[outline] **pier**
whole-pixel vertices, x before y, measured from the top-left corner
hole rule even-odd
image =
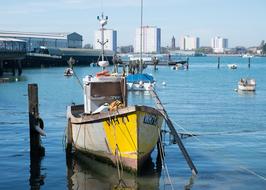
[[[17,74],[20,76],[22,72],[22,60],[25,59],[26,53],[26,43],[25,41],[11,38],[0,38],[0,76],[2,76],[4,72],[9,72],[11,71],[13,76],[17,75],[16,74],[16,70],[17,70]]]

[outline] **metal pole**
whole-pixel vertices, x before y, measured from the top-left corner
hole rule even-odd
[[[142,58],[143,44],[143,0],[141,0],[141,21],[140,36],[140,73],[142,73]]]
[[[101,39],[102,49],[102,61],[104,61],[104,29],[102,24],[101,32],[101,36],[102,40]]]

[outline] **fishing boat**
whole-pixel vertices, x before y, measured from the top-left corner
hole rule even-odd
[[[228,64],[228,66],[227,64],[228,68],[233,69],[237,69],[237,65],[235,64]]]
[[[255,91],[256,89],[256,80],[254,79],[245,78],[241,78],[239,82],[238,83],[238,90],[243,91]]]
[[[160,130],[163,122],[163,116],[160,111],[152,107],[141,105],[133,105],[129,106],[127,100],[127,87],[125,75],[112,75],[104,68],[108,62],[103,60],[104,56],[102,54],[102,59],[99,65],[103,67],[103,70],[94,76],[85,76],[83,79],[83,88],[84,104],[80,105],[74,105],[68,106],[67,111],[68,126],[66,135],[67,137],[67,149],[74,147],[74,150],[110,163],[119,168],[123,167],[129,170],[137,173],[141,171],[143,165],[150,155],[157,143],[160,134]],[[99,23],[106,23],[106,18],[102,16]],[[102,49],[104,44],[102,41]]]

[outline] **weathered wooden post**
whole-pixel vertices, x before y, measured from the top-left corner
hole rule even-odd
[[[220,66],[220,56],[218,56],[218,63],[217,67],[219,70]]]
[[[248,57],[248,67],[250,70],[250,65],[251,59],[252,58]]]
[[[189,57],[187,57],[186,63],[187,61],[186,68],[188,71],[189,67]]]
[[[45,135],[44,131],[42,131],[43,127],[43,122],[39,116],[38,103],[38,88],[37,84],[29,84],[28,87],[28,94],[29,108],[29,112],[30,140],[30,152],[31,156],[44,156],[45,154],[45,149],[41,144],[40,134],[43,135]]]

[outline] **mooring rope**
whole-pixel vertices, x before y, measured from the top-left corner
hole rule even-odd
[[[210,152],[214,150],[216,151],[215,147],[212,147],[210,144],[206,143],[198,138],[198,137],[194,135],[193,136],[191,132],[186,130],[185,128],[180,125],[175,121],[173,121],[174,124],[185,132],[192,135],[190,136],[196,139],[196,140],[207,147],[207,150],[211,151]],[[247,168],[248,167],[242,166],[240,163],[239,167],[240,169],[244,170],[249,173],[265,181],[266,181],[266,177],[263,176],[252,170]],[[237,163],[238,164],[237,160],[233,160],[232,158],[225,158],[229,161],[232,161]]]
[[[160,153],[159,151],[160,158],[163,164],[163,168],[164,168],[167,175],[168,180],[171,186],[171,189],[174,190],[173,185],[169,172],[167,165],[165,161],[165,157],[162,144],[161,132],[159,127],[158,126],[159,141],[159,149]]]
[[[122,157],[118,144],[117,145],[116,129],[115,123],[113,123],[110,112],[108,112],[109,121],[111,126],[113,127],[113,132],[115,133],[113,133],[115,141],[115,156],[117,168],[118,178],[119,178],[119,182],[117,186],[118,187],[120,187],[122,184],[122,187],[127,187],[127,186],[123,179],[123,173],[124,169],[123,168],[122,160],[121,156]],[[114,117],[114,122],[116,122],[116,114]]]

